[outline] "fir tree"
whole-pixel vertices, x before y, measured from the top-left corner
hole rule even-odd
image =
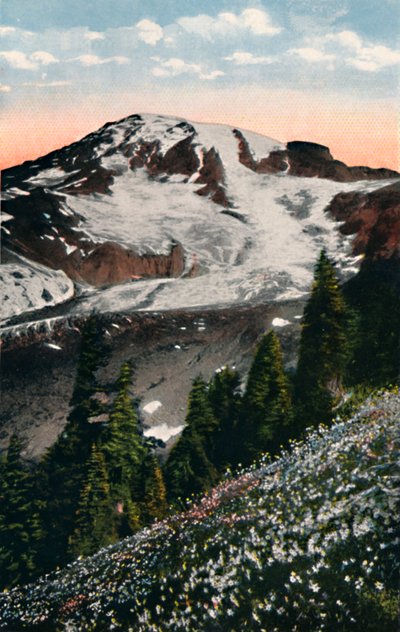
[[[165,467],[165,474],[168,496],[171,501],[176,501],[180,498],[186,498],[192,494],[197,494],[211,487],[218,478],[217,471],[213,463],[213,440],[217,424],[208,399],[207,388],[203,379],[199,377],[194,380],[188,402],[188,412],[186,418],[186,425],[181,436],[171,452]]]
[[[165,517],[167,510],[166,491],[162,471],[156,456],[149,450],[143,462],[142,469],[142,479],[143,483],[142,494],[142,511],[141,513],[144,524],[149,524],[156,520],[160,520]]]
[[[98,389],[96,373],[105,360],[104,343],[98,319],[94,314],[86,322],[82,331],[80,352],[73,394],[70,402],[72,407],[64,430],[42,460],[38,473],[43,492],[42,498],[44,502],[43,520],[47,533],[41,553],[41,564],[45,570],[51,570],[56,565],[63,565],[71,559],[68,540],[73,530],[78,501],[86,473],[85,466],[89,458],[92,443],[97,441],[101,430],[100,424],[89,424],[89,418],[101,412],[99,403],[92,397]]]
[[[296,414],[300,428],[310,425],[329,422],[332,415],[332,409],[341,394],[343,377],[349,353],[349,348],[346,333],[349,317],[346,306],[333,265],[323,250],[315,267],[312,291],[304,311],[298,363],[295,380],[295,394]]]
[[[343,289],[346,299],[356,316],[356,322],[351,349],[351,359],[348,365],[346,375],[346,382],[351,386],[360,384],[377,387],[400,382],[400,295],[393,282],[385,273],[385,269],[380,268],[376,263],[363,264],[359,273],[346,284]]]
[[[73,557],[80,555],[90,555],[94,553],[100,548],[115,541],[116,537],[111,505],[110,490],[104,458],[98,449],[93,443],[87,466],[87,474],[80,494],[76,516],[75,528],[69,542]]]
[[[37,552],[40,539],[42,535],[37,501],[34,496],[33,476],[21,459],[21,442],[14,434],[11,438],[6,458],[1,468],[0,496],[0,583],[2,588],[26,582],[34,577],[37,571]]]
[[[229,467],[234,467],[240,460],[240,446],[236,440],[237,422],[239,407],[241,398],[239,393],[240,379],[238,372],[228,367],[225,367],[216,373],[210,382],[208,393],[209,399],[214,416],[218,423],[215,432],[213,440],[214,444],[213,461],[219,472],[222,473]]]
[[[265,452],[276,453],[281,445],[285,443],[292,432],[293,414],[288,382],[284,372],[282,355],[279,340],[274,332],[271,331],[260,340],[249,374],[245,394],[243,398],[242,415],[239,437],[243,452],[243,461],[246,465]]]
[[[132,370],[128,362],[122,366],[117,386],[118,390],[108,424],[101,439],[101,449],[105,457],[110,484],[110,492],[114,507],[119,516],[119,527],[118,532],[121,537],[131,534],[141,526],[139,503],[141,499],[141,479],[142,465],[146,452],[141,435],[139,431],[138,418],[129,391],[132,378]]]

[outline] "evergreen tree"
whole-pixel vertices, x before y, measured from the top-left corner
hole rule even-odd
[[[100,548],[115,541],[116,537],[112,512],[110,493],[110,488],[107,475],[104,457],[93,443],[87,466],[87,474],[80,494],[76,516],[75,528],[69,542],[73,557],[80,555],[90,555],[94,553]]]
[[[105,360],[105,354],[102,334],[98,318],[92,314],[86,322],[82,331],[80,352],[73,394],[70,402],[72,407],[64,430],[42,460],[38,473],[42,490],[42,498],[44,502],[43,521],[47,531],[41,552],[41,564],[45,570],[51,570],[56,565],[62,565],[71,560],[70,548],[67,543],[74,528],[77,504],[86,473],[86,464],[89,458],[92,444],[97,441],[101,430],[100,425],[89,423],[89,418],[101,412],[101,405],[92,397],[98,389],[96,373]]]
[[[144,524],[149,524],[156,520],[160,520],[165,517],[167,510],[166,491],[162,471],[156,456],[149,450],[143,462],[142,471],[142,479],[143,483],[142,494],[142,509],[141,513]]]
[[[39,515],[38,504],[34,496],[33,487],[33,476],[21,459],[21,442],[15,434],[11,438],[6,458],[1,468],[0,491],[0,588],[8,587],[28,581],[34,577],[37,571],[37,564],[36,560],[39,541],[42,535]]]
[[[359,273],[344,286],[344,291],[346,299],[356,316],[356,324],[351,352],[351,359],[348,365],[346,375],[346,382],[351,386],[361,384],[368,386],[378,387],[400,382],[400,295],[394,283],[376,263],[363,264]]]
[[[323,250],[315,267],[312,291],[304,311],[298,363],[295,380],[295,396],[296,414],[300,429],[310,425],[329,422],[332,415],[332,409],[341,393],[343,377],[349,353],[349,348],[346,330],[349,320],[348,312],[333,265]]]
[[[146,454],[142,436],[139,431],[138,418],[131,398],[129,394],[129,389],[132,379],[132,370],[128,362],[122,366],[117,386],[118,390],[108,424],[101,439],[101,449],[105,457],[110,484],[110,492],[114,507],[119,516],[119,525],[118,532],[121,537],[131,534],[141,526],[139,503],[141,499],[141,482],[142,464]]]
[[[214,450],[213,441],[217,424],[208,399],[207,388],[203,379],[199,377],[194,380],[189,397],[186,421],[186,425],[181,436],[171,452],[165,467],[165,477],[169,499],[173,501],[199,493],[211,487],[218,479],[217,471],[213,463],[213,454]]]
[[[225,367],[216,373],[210,382],[209,387],[208,394],[214,417],[218,422],[213,439],[214,445],[213,461],[218,470],[221,474],[229,467],[235,467],[241,458],[240,446],[236,440],[238,414],[241,398],[239,393],[240,379],[238,372],[228,367]]]
[[[245,393],[243,400],[241,425],[239,433],[243,452],[243,461],[246,465],[265,452],[276,453],[281,445],[285,443],[292,433],[293,414],[288,382],[284,372],[282,355],[279,340],[274,332],[271,331],[260,340],[249,374]]]

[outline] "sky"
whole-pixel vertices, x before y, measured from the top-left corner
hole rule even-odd
[[[152,113],[172,115],[196,121],[228,124],[255,131],[281,141],[308,140],[329,146],[334,157],[348,163],[399,169],[398,109],[400,77],[400,6],[396,0],[86,0],[2,0],[0,37],[2,168],[35,158],[80,138],[110,121],[136,113]]]

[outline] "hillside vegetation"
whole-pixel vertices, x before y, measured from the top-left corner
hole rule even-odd
[[[397,592],[399,580],[399,537],[398,526],[400,493],[399,446],[400,397],[397,390],[368,399],[349,420],[338,419],[330,429],[322,426],[309,432],[305,442],[295,444],[275,462],[263,461],[259,467],[243,471],[233,478],[228,477],[185,512],[163,520],[112,546],[102,549],[92,557],[80,559],[63,570],[43,578],[33,584],[4,593],[0,598],[0,630],[75,631],[113,630],[150,631],[255,631],[366,630],[397,631]]]

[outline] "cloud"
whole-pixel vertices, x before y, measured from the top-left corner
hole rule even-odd
[[[322,39],[323,43],[332,44],[336,44],[341,48],[345,55],[351,53],[351,57],[344,57],[345,63],[359,70],[369,72],[377,72],[384,68],[400,63],[400,50],[391,49],[386,46],[365,43],[359,35],[352,31],[340,31],[342,32],[328,34]]]
[[[245,32],[249,32],[254,35],[262,36],[260,35],[272,36],[282,32],[281,28],[273,25],[267,12],[259,9],[246,9],[239,14],[229,12],[221,12],[215,17],[203,13],[193,17],[181,17],[176,21],[186,32],[197,35],[206,39],[210,40],[220,36],[233,36]]]
[[[223,71],[219,70],[215,70],[208,73],[206,72],[201,72],[199,75],[200,79],[207,80],[213,80],[226,74]]]
[[[143,19],[135,25],[138,30],[138,35],[139,39],[143,41],[147,44],[154,46],[157,42],[163,38],[163,31],[162,27],[158,24],[152,21],[147,19]]]
[[[26,70],[35,70],[38,64],[31,60],[27,54],[23,52],[19,51],[12,50],[10,51],[0,51],[0,58],[4,59],[12,68]]]
[[[7,93],[11,92],[11,87],[7,85],[3,84],[0,84],[0,93]]]
[[[7,26],[0,26],[0,36],[4,36],[8,35],[15,34],[17,30],[15,27]]]
[[[130,62],[129,58],[122,56],[115,56],[104,58],[100,58],[99,56],[90,54],[84,54],[71,59],[70,61],[75,61],[86,67],[101,65],[111,63],[116,63],[120,65],[124,64],[128,64]]]
[[[59,60],[50,53],[43,51],[36,51],[28,55],[24,52],[12,50],[13,51],[0,51],[0,58],[4,59],[12,68],[24,70],[36,70],[39,66],[52,64],[53,63],[58,63]]]
[[[271,24],[270,17],[265,11],[257,9],[252,9],[250,8],[243,11],[240,17],[242,17],[246,26],[256,35],[265,35],[272,36],[278,34],[283,30],[279,27],[276,27]]]
[[[190,64],[179,58],[171,58],[167,60],[162,60],[158,57],[152,57],[151,59],[159,63],[159,66],[153,68],[152,71],[153,76],[158,77],[175,77],[184,74],[193,74],[204,80],[213,80],[225,74],[223,71],[217,70],[209,71],[211,72],[204,71],[202,65],[198,64]]]
[[[311,63],[322,62],[329,62],[331,70],[333,67],[332,61],[336,61],[364,72],[377,72],[386,67],[392,66],[400,62],[400,50],[391,49],[383,45],[370,44],[366,42],[354,31],[346,30],[334,33],[329,33],[323,36],[315,37],[312,41],[313,46],[309,46],[289,49],[289,54],[293,54]]]
[[[43,88],[54,87],[61,87],[65,86],[72,85],[72,81],[68,81],[58,80],[60,81],[40,82],[26,82],[22,84],[22,86],[27,87]]]
[[[307,47],[301,48],[291,49],[288,51],[290,54],[294,54],[307,61],[312,63],[315,62],[332,62],[335,58],[335,54],[329,54],[315,48]]]
[[[103,33],[94,31],[89,31],[85,33],[84,36],[85,39],[90,41],[103,40],[105,39],[105,35]]]
[[[357,51],[357,56],[345,59],[347,64],[363,71],[370,72],[376,72],[386,67],[395,65],[400,63],[400,51],[393,50],[383,46],[370,46],[368,47],[364,47]]]
[[[224,60],[233,62],[237,65],[247,65],[268,64],[273,63],[274,59],[272,57],[264,56],[256,56],[249,52],[241,51],[236,51],[230,56],[225,57]]]
[[[56,57],[52,55],[52,54],[45,51],[35,51],[29,56],[32,61],[37,62],[42,65],[48,65],[54,63],[58,63],[59,61]]]
[[[362,41],[360,37],[356,33],[352,31],[343,31],[338,33],[333,34],[329,34],[324,37],[324,40],[328,42],[330,41],[335,42],[345,47],[350,48],[356,50],[360,50],[362,47]]]

